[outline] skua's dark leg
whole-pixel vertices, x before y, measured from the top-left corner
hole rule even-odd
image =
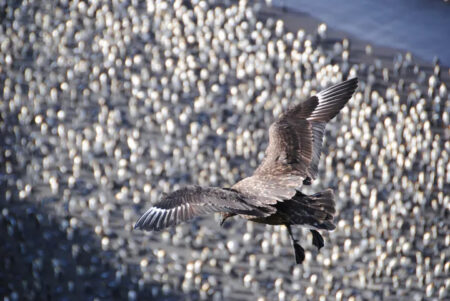
[[[319,251],[324,245],[324,240],[320,233],[318,231],[314,230],[310,230],[313,236],[313,240],[312,241],[313,245],[317,247]]]
[[[301,264],[305,258],[305,252],[303,248],[299,245],[297,240],[294,239],[290,225],[286,224],[286,226],[288,230],[289,235],[290,235],[294,251],[296,263],[299,264]]]

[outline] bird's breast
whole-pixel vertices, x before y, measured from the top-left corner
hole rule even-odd
[[[253,216],[241,215],[242,217],[254,222],[265,224],[276,225],[286,224],[287,222],[283,217],[276,213],[266,217],[257,217]]]

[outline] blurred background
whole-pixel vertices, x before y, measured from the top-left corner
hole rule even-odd
[[[340,29],[353,36],[374,44],[410,51],[415,55],[429,62],[438,57],[444,65],[450,66],[450,40],[447,36],[450,25],[450,4],[448,0],[398,0],[394,1],[384,0],[375,1],[365,0],[352,0],[336,2],[331,0],[319,0],[315,1],[301,0],[272,0],[273,4],[288,9],[308,13],[322,20],[334,29]]]
[[[325,1],[316,1],[318,5],[291,1],[256,2],[250,1],[68,1],[0,1],[0,290],[3,300],[443,300],[449,298],[450,279],[449,184],[449,40],[439,25],[449,21],[438,13],[420,24],[421,30],[412,35],[404,28],[415,28],[417,22],[397,12],[401,27],[383,27],[386,15],[371,13],[372,27],[350,26],[377,8],[365,1],[351,4],[358,9],[350,14],[346,6],[336,8]],[[296,266],[286,228],[260,225],[234,218],[220,228],[218,216],[208,216],[157,233],[131,231],[136,219],[164,193],[190,184],[229,187],[241,178],[251,175],[262,158],[268,141],[267,128],[283,110],[324,88],[356,75],[361,80],[356,94],[328,127],[317,181],[301,190],[307,193],[333,188],[337,201],[336,231],[324,233],[325,245],[319,253],[312,245],[310,232],[299,227],[293,231],[307,251],[305,263]],[[414,1],[415,16],[436,6],[449,10],[446,1]],[[428,42],[421,47],[409,42],[411,35]]]

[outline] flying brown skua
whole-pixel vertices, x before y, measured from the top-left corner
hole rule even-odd
[[[165,195],[139,219],[135,225],[135,229],[150,230],[160,230],[208,213],[219,212],[223,215],[221,225],[227,218],[237,215],[254,222],[275,225],[285,225],[291,238],[294,250],[296,263],[301,263],[305,257],[304,250],[292,234],[291,225],[299,225],[309,228],[313,237],[313,244],[320,250],[324,245],[323,237],[317,230],[335,230],[333,219],[335,212],[334,192],[330,189],[311,195],[306,195],[300,191],[301,185],[310,185],[317,175],[325,127],[328,121],[335,117],[352,96],[358,85],[357,77],[329,87],[288,110],[269,127],[269,143],[263,160],[252,176],[243,179],[229,188],[189,186]]]

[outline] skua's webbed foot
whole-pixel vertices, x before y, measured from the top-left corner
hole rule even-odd
[[[295,241],[292,241],[293,245],[294,251],[295,256],[296,264],[300,264],[304,261],[305,257],[305,252],[303,248]]]
[[[291,239],[292,244],[294,251],[295,259],[297,264],[301,264],[304,261],[305,257],[305,252],[296,239],[294,239],[290,225],[286,225],[289,234]]]
[[[313,238],[312,242],[314,246],[316,246],[319,251],[324,245],[324,240],[320,233],[319,232],[315,230],[311,230],[312,236],[313,234]]]

